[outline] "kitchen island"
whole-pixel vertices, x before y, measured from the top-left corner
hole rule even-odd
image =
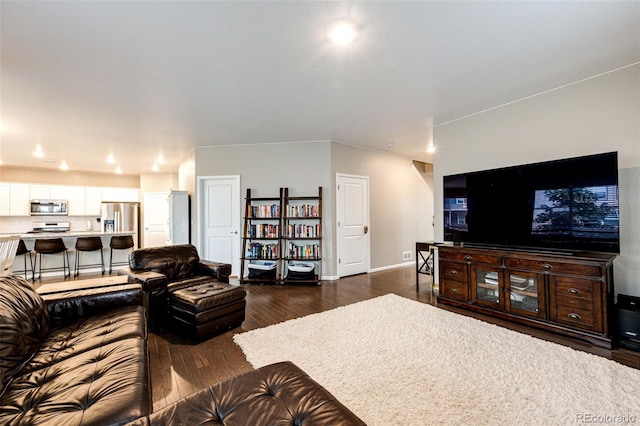
[[[114,232],[88,231],[67,231],[63,232],[32,232],[20,234],[20,238],[24,241],[27,248],[32,251],[31,257],[35,260],[34,246],[36,239],[62,238],[69,253],[70,267],[72,274],[75,269],[75,244],[78,237],[92,237],[97,236],[101,238],[103,247],[103,254],[105,267],[108,273],[108,269],[110,258],[110,242],[112,237],[117,236],[126,236],[130,235],[134,237],[134,249],[138,249],[137,232],[132,231]],[[42,277],[63,277],[62,267],[63,265],[62,255],[46,255],[42,257]],[[80,252],[80,265],[96,265],[90,268],[84,268],[79,272],[82,274],[97,272],[101,272],[100,262],[101,260],[99,251],[93,252]],[[130,250],[114,250],[113,255],[113,263],[122,263],[127,261]],[[14,260],[13,272],[19,274],[24,275],[24,261],[21,255]],[[27,253],[27,269],[29,269],[28,263],[29,259],[29,255]],[[37,271],[39,265],[35,265]],[[28,278],[31,278],[30,270]]]

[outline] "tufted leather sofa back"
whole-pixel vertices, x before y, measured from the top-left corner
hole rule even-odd
[[[6,275],[0,277],[0,378],[1,382],[0,395],[2,395],[13,377],[34,355],[49,331],[49,314],[45,303],[29,282],[16,275]]]
[[[147,248],[136,250],[131,253],[129,259],[129,265],[131,270],[135,272],[151,271],[166,275],[169,282],[192,277],[197,271],[197,266],[200,260],[195,246],[188,244],[177,245]]]

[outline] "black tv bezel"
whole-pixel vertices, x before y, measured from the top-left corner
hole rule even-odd
[[[547,175],[539,181],[541,185],[544,181],[549,188],[566,186],[576,188],[591,186],[598,186],[605,182],[609,185],[614,185],[618,187],[618,202],[619,200],[619,172],[617,158],[617,151],[597,154],[573,157],[547,161],[523,164],[513,166],[468,172],[443,176],[443,212],[445,212],[447,198],[453,198],[447,196],[447,180],[459,180],[482,175],[529,175],[535,174],[536,170],[560,170],[559,175]],[[597,253],[620,254],[620,231],[619,227],[615,241],[605,241],[578,239],[573,238],[569,241],[561,241],[556,243],[543,241],[536,243],[534,238],[530,236],[526,242],[520,241],[512,241],[502,242],[478,240],[475,236],[462,233],[456,236],[447,231],[445,218],[443,216],[443,241],[473,247],[501,248],[530,251],[567,254],[582,253]],[[590,172],[575,174],[569,172],[577,169]]]

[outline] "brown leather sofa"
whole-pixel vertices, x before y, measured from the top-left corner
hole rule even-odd
[[[246,292],[242,287],[228,285],[231,264],[209,261],[200,259],[196,248],[189,244],[176,245],[138,249],[132,252],[129,257],[129,267],[118,272],[128,276],[129,282],[140,283],[144,290],[150,330],[156,331],[165,327],[170,319],[198,341],[220,332],[240,325],[245,318]]]
[[[151,412],[151,394],[145,318],[140,284],[128,284],[47,294],[42,298],[23,277],[4,275],[0,280],[0,425],[54,426],[63,425],[187,425],[211,423],[233,426],[285,424],[312,425],[361,425],[365,424],[325,389],[289,361],[262,367],[201,390],[156,412]]]
[[[125,424],[150,413],[151,402],[146,323],[140,286],[133,284],[62,292],[41,297],[27,280],[15,275],[3,275],[0,279],[0,425],[62,425]]]

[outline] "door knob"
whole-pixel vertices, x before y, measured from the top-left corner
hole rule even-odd
[[[365,225],[364,228],[364,234],[367,234],[368,232],[368,226]]]

